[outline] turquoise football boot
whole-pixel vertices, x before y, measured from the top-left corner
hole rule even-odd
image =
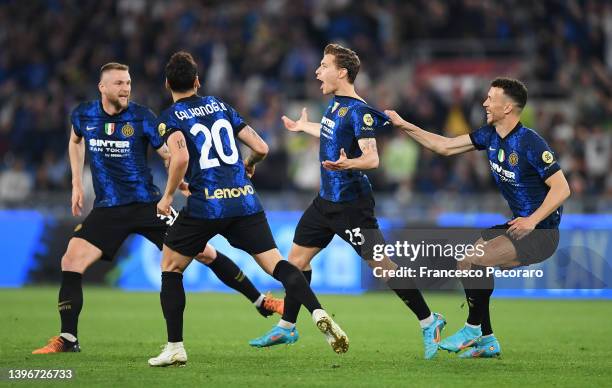
[[[475,345],[477,340],[482,336],[482,332],[480,327],[474,328],[468,326],[464,326],[463,328],[458,331],[454,334],[444,339],[439,343],[439,347],[450,352],[458,352],[462,350]]]
[[[477,340],[474,347],[464,352],[459,355],[460,358],[495,358],[501,356],[501,347],[499,342],[494,335],[488,335]]]
[[[434,321],[429,326],[422,329],[425,352],[424,353],[425,359],[431,359],[437,354],[438,348],[439,343],[441,338],[441,333],[444,328],[446,324],[446,320],[442,315],[437,313],[433,313]]]
[[[283,344],[292,344],[296,342],[299,338],[299,336],[296,328],[290,329],[286,329],[278,326],[274,326],[271,330],[262,336],[253,340],[249,341],[249,345],[256,347],[266,347]]]

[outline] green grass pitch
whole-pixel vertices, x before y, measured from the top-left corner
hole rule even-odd
[[[84,287],[85,302],[80,321],[79,336],[83,352],[79,353],[35,356],[29,353],[59,331],[59,318],[55,307],[57,291],[55,287],[0,290],[1,324],[0,368],[72,368],[77,376],[71,381],[16,381],[15,386],[63,385],[94,386],[223,386],[227,387],[242,386],[351,386],[467,386],[471,387],[532,386],[612,386],[612,301],[494,300],[492,307],[493,327],[502,344],[503,357],[499,359],[462,360],[446,352],[440,352],[434,360],[424,361],[420,330],[414,317],[393,294],[383,293],[348,296],[321,295],[321,301],[350,336],[350,351],[342,357],[334,354],[303,308],[298,325],[301,338],[295,345],[253,350],[247,345],[248,340],[266,332],[278,318],[263,319],[244,298],[236,294],[188,293],[184,337],[189,360],[185,367],[149,368],[147,358],[157,355],[165,339],[165,327],[159,304],[158,294],[128,292],[112,289]],[[443,313],[449,322],[444,334],[451,334],[463,324],[466,314],[460,294],[427,294],[427,299],[433,310]],[[0,385],[11,383],[5,380]]]

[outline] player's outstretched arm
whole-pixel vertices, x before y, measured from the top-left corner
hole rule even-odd
[[[188,167],[189,159],[189,155],[183,133],[179,131],[175,131],[168,137],[167,142],[170,155],[170,160],[168,170],[168,178],[165,191],[160,201],[158,202],[157,209],[160,214],[167,215],[171,215],[170,207],[172,203],[174,194],[180,183],[182,182]]]
[[[71,133],[68,150],[72,177],[72,192],[71,207],[73,216],[80,216],[83,206],[83,201],[84,193],[82,181],[82,177],[85,155],[85,144],[82,137],[76,135],[73,128],[71,128]]]
[[[255,171],[255,165],[266,157],[269,151],[268,145],[257,133],[253,128],[247,125],[238,133],[238,137],[245,145],[251,149],[251,153],[244,161],[246,171],[249,178],[251,178]]]
[[[450,156],[474,150],[475,148],[468,134],[462,135],[452,138],[442,136],[424,130],[413,124],[406,121],[394,110],[386,110],[385,113],[391,120],[392,124],[396,127],[401,129],[416,141],[426,148],[432,151],[445,156]]]
[[[293,132],[304,132],[309,134],[318,138],[320,137],[321,125],[320,123],[309,122],[308,119],[307,109],[304,107],[302,110],[300,118],[296,121],[290,119],[284,115],[281,118],[286,129]]]
[[[363,138],[358,140],[358,144],[362,152],[361,157],[348,159],[343,148],[340,151],[340,156],[338,160],[332,161],[327,160],[322,162],[323,167],[329,170],[334,171],[346,170],[350,169],[363,170],[374,169],[379,166],[379,159],[376,142],[376,138]]]
[[[543,202],[538,209],[528,217],[518,217],[508,222],[511,226],[509,227],[507,232],[514,237],[518,239],[522,238],[534,230],[536,225],[542,221],[559,208],[562,204],[570,195],[570,187],[562,171],[559,170],[544,181],[550,188]]]

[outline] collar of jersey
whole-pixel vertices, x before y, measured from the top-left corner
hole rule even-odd
[[[201,97],[196,93],[190,96],[179,99],[174,103],[177,103],[186,102],[190,101],[195,100]]]
[[[523,126],[520,120],[513,129],[504,137],[503,138],[500,136],[501,139],[504,140],[508,138],[515,132],[520,128]],[[499,137],[499,134],[498,135]]]
[[[123,110],[113,115],[108,114],[104,109],[102,104],[101,99],[98,101],[99,108],[101,113],[107,117],[111,117],[112,118],[117,117],[121,115],[126,112],[129,108],[130,101],[129,103],[128,101],[128,107],[127,107]]]
[[[354,97],[347,96],[341,95],[336,95],[333,97],[338,98],[343,98],[352,99],[361,102],[365,104],[367,104],[364,100],[358,99]]]

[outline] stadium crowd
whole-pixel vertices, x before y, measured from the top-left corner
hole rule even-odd
[[[222,1],[120,0],[116,1],[38,0],[25,2],[0,0],[0,199],[19,201],[34,191],[54,191],[70,189],[70,174],[67,153],[69,113],[80,101],[97,98],[99,67],[110,60],[129,64],[133,84],[132,99],[159,112],[171,103],[163,85],[163,66],[171,54],[181,48],[191,51],[199,62],[202,93],[218,95],[237,109],[252,126],[260,132],[271,148],[270,160],[259,167],[255,183],[260,190],[315,190],[318,185],[318,140],[289,133],[282,127],[281,114],[297,117],[302,106],[308,106],[311,120],[318,120],[328,101],[320,92],[314,73],[326,42],[343,42],[358,52],[363,64],[356,89],[374,108],[395,108],[407,119],[431,131],[460,134],[484,124],[483,98],[495,73],[467,71],[452,78],[426,70],[446,61],[469,59],[471,64],[519,64],[506,69],[530,88],[530,99],[523,120],[549,141],[567,175],[574,195],[612,195],[612,50],[612,3],[604,1],[486,1],[470,0],[370,1],[330,0],[290,1],[284,0]],[[405,136],[391,129],[380,137],[381,169],[370,174],[376,190],[393,192],[405,197],[414,192],[426,194],[441,190],[460,193],[495,191],[483,155],[476,153],[445,159],[423,150]],[[153,162],[155,170],[162,170],[160,162]]]

